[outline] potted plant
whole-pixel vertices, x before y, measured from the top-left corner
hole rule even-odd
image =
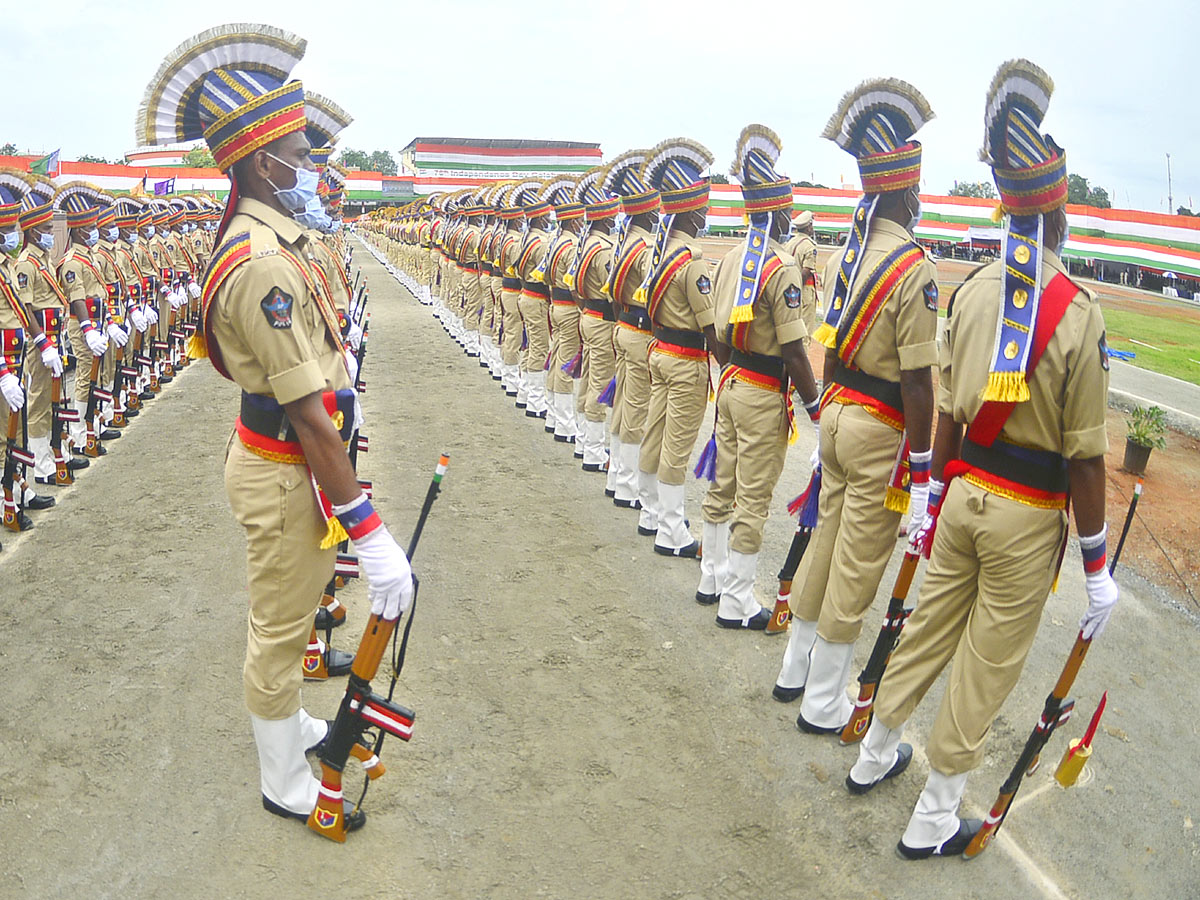
[[[1165,415],[1162,409],[1156,406],[1148,408],[1135,406],[1127,420],[1127,436],[1123,467],[1128,472],[1138,475],[1144,475],[1147,463],[1152,449],[1165,447]]]

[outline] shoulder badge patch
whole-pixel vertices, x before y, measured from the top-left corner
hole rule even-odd
[[[64,279],[65,283],[69,284],[73,284],[75,280],[75,271],[68,269],[64,274]]]
[[[923,295],[926,308],[935,313],[938,309],[938,291],[936,282],[931,280],[923,289]]]
[[[701,275],[696,281],[696,287],[700,294],[707,295],[711,293],[711,281],[707,275]]]
[[[19,288],[24,289],[28,286],[28,277],[26,273],[22,272],[18,274],[17,279]]]
[[[801,304],[801,289],[795,285],[789,285],[784,292],[784,299],[787,307],[793,309],[799,308]]]
[[[1098,343],[1099,348],[1101,365],[1104,370],[1108,371],[1110,367],[1109,355],[1106,340],[1106,332],[1103,332]]]
[[[268,323],[272,328],[285,329],[292,327],[292,315],[293,297],[277,286],[272,288],[266,297],[262,300],[260,304]]]

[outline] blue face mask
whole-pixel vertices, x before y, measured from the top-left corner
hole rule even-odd
[[[294,187],[281,189],[269,179],[268,180],[281,204],[295,215],[305,214],[309,212],[309,204],[317,198],[317,188],[319,181],[319,176],[316,171],[292,166],[272,154],[268,153],[271,158],[295,172],[296,180]]]
[[[99,238],[99,230],[94,228],[89,230],[83,238],[84,245],[90,248],[95,246],[98,242]]]
[[[304,227],[328,233],[331,226],[331,219],[325,212],[319,197],[314,196],[307,204],[304,210],[294,214],[294,218]]]
[[[155,235],[155,226],[147,226],[145,230],[147,239],[153,238]]]
[[[116,228],[108,228],[106,231],[106,239],[110,242],[115,242],[119,237],[119,230]]]
[[[19,247],[21,235],[19,231],[11,231],[3,234],[0,238],[0,248],[5,252],[14,252]]]
[[[47,232],[43,232],[38,235],[37,243],[40,248],[48,252],[53,249],[54,243],[54,237],[52,233]]]

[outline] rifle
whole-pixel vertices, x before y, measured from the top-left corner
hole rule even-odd
[[[86,443],[84,451],[88,457],[95,458],[100,456],[101,445],[96,432],[95,423],[97,400],[97,380],[102,357],[93,355],[89,378],[88,393],[85,409]]]
[[[1010,773],[1002,785],[998,795],[980,830],[976,833],[963,853],[964,858],[972,859],[985,849],[1003,824],[1024,776],[1033,774],[1040,762],[1040,754],[1056,728],[1069,720],[1076,701],[1067,697],[1091,644],[1091,639],[1084,639],[1081,631],[1077,637],[1059,678],[1045,702],[1041,716]],[[1134,492],[1117,547],[1109,566],[1110,575],[1114,572],[1139,500],[1143,481],[1140,477]]]
[[[125,428],[128,424],[125,409],[121,402],[121,394],[124,377],[124,347],[114,346],[114,352],[115,368],[110,400],[113,406],[113,414],[112,425],[116,428]],[[120,285],[115,282],[108,284],[110,310],[120,311]]]
[[[905,553],[892,593],[885,619],[868,660],[858,679],[860,686],[853,713],[840,735],[841,745],[847,745],[860,741],[864,736],[872,718],[873,700],[890,658],[912,609],[904,606],[920,557],[919,553],[910,550]]]
[[[395,645],[395,627],[400,618],[389,620],[373,613],[369,619],[349,676],[346,691],[320,757],[322,776],[316,805],[308,819],[308,826],[322,836],[340,842],[345,842],[345,827],[342,774],[350,756],[355,755],[368,769],[368,777],[355,808],[360,808],[371,780],[384,772],[377,758],[388,733],[407,741],[411,739],[415,712],[392,701],[394,690],[403,666],[414,616],[419,582],[413,576],[413,602],[398,651]],[[433,503],[440,491],[441,481],[448,465],[448,458],[444,453],[440,458],[420,512],[407,553],[411,561]],[[370,682],[376,673],[389,640],[393,643],[392,662],[392,679],[386,698],[372,692]],[[364,731],[370,727],[378,728],[378,735],[369,754],[359,749]]]
[[[789,514],[797,516],[797,527],[784,564],[777,576],[779,585],[775,608],[766,629],[767,633],[779,633],[787,630],[790,619],[790,597],[794,576],[807,548],[816,524],[821,480],[820,465],[812,470],[809,482],[804,492],[792,500],[787,507]]]
[[[26,449],[17,447],[17,430],[23,419],[24,406],[22,409],[15,412],[10,412],[8,423],[5,460],[3,474],[3,525],[11,531],[18,532],[22,530],[20,519],[20,498],[22,494],[17,482],[17,465],[31,465],[33,460]]]
[[[138,382],[140,373],[141,351],[143,340],[143,333],[134,328],[131,338],[130,351],[130,358],[134,365],[126,368],[122,374],[132,387],[126,390],[125,405],[129,411],[140,411],[142,404]],[[128,291],[127,318],[130,310],[138,304],[140,295],[140,285],[130,283]]]
[[[78,410],[64,410],[62,399],[62,376],[52,376],[52,399],[51,446],[56,468],[55,479],[58,486],[73,485],[74,479],[62,449],[65,422],[78,420]]]

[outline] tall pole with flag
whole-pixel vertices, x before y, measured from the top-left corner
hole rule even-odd
[[[51,153],[30,163],[30,171],[35,174],[45,175],[47,177],[53,178],[58,176],[60,167],[59,160],[59,155],[60,151],[57,149]]]

